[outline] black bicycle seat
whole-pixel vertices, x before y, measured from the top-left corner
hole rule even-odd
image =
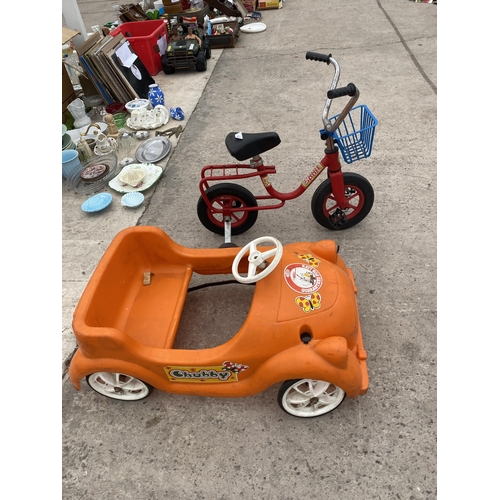
[[[258,155],[275,147],[280,144],[281,141],[279,135],[275,132],[253,133],[231,132],[226,137],[226,146],[230,154],[239,161],[243,161]]]

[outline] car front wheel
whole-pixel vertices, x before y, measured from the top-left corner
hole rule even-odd
[[[86,377],[88,383],[91,388],[100,394],[110,398],[126,401],[135,401],[143,399],[150,395],[153,390],[152,386],[136,378],[125,374],[112,372],[97,372]]]
[[[286,380],[282,385],[278,393],[278,403],[281,409],[293,416],[305,418],[315,417],[323,415],[334,410],[341,404],[345,397],[345,392],[340,388],[331,383],[319,380],[307,379]]]

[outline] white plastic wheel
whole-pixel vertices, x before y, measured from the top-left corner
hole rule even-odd
[[[339,406],[345,398],[345,392],[340,388],[328,382],[317,380],[305,379],[299,380],[290,380],[283,383],[278,394],[278,405],[286,412],[297,417],[315,417],[326,414]]]
[[[100,394],[113,399],[128,401],[135,401],[140,400],[146,397],[151,393],[153,388],[148,384],[138,379],[125,374],[110,372],[97,372],[87,376],[87,382],[91,388]]]
[[[280,261],[283,254],[283,248],[281,243],[275,237],[266,236],[255,239],[243,247],[236,256],[232,265],[232,273],[236,280],[242,283],[253,283],[262,279],[273,271]],[[248,252],[248,273],[246,277],[239,274],[238,269],[240,262]],[[257,244],[271,243],[274,247],[264,252],[257,251]],[[274,257],[270,264],[266,261],[272,257]]]

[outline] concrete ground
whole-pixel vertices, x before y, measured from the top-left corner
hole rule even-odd
[[[286,0],[283,9],[262,11],[266,32],[240,35],[235,48],[214,50],[206,73],[188,72],[154,76],[165,94],[167,107],[180,106],[186,113],[183,132],[170,155],[160,163],[165,172],[155,187],[145,192],[146,202],[135,210],[120,206],[120,194],[108,188],[114,202],[105,212],[89,215],[80,210],[85,197],[71,192],[62,184],[63,301],[62,312],[63,498],[68,499],[299,499],[431,499],[437,497],[436,224],[437,5],[397,0],[360,1]],[[360,89],[360,103],[367,104],[379,121],[371,158],[344,167],[368,178],[375,190],[375,204],[362,224],[335,234],[314,222],[309,203],[316,186],[278,210],[260,213],[255,226],[232,240],[240,246],[259,236],[271,235],[286,243],[334,238],[355,276],[371,386],[365,396],[346,401],[333,413],[311,420],[293,418],[282,412],[276,403],[277,385],[254,397],[228,400],[172,395],[158,391],[139,403],[128,404],[103,398],[84,384],[78,393],[64,374],[76,346],[71,327],[71,315],[98,261],[117,232],[132,225],[157,225],[180,244],[200,248],[218,247],[224,239],[205,230],[196,215],[199,172],[204,164],[233,162],[224,145],[225,134],[232,131],[277,131],[283,142],[264,156],[267,163],[278,167],[274,186],[281,191],[293,190],[322,155],[323,143],[318,139],[325,96],[333,75],[331,66],[304,60],[306,52],[332,53],[342,68],[340,86],[353,81]],[[227,340],[241,326],[250,297],[245,291],[219,290],[188,299],[179,332],[198,347],[209,347]],[[78,1],[87,27],[112,20],[112,2],[90,2]]]

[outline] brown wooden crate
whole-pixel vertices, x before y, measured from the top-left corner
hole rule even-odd
[[[180,2],[177,4],[169,5],[165,5],[164,3],[164,10],[166,14],[175,14],[183,12],[182,4]]]

